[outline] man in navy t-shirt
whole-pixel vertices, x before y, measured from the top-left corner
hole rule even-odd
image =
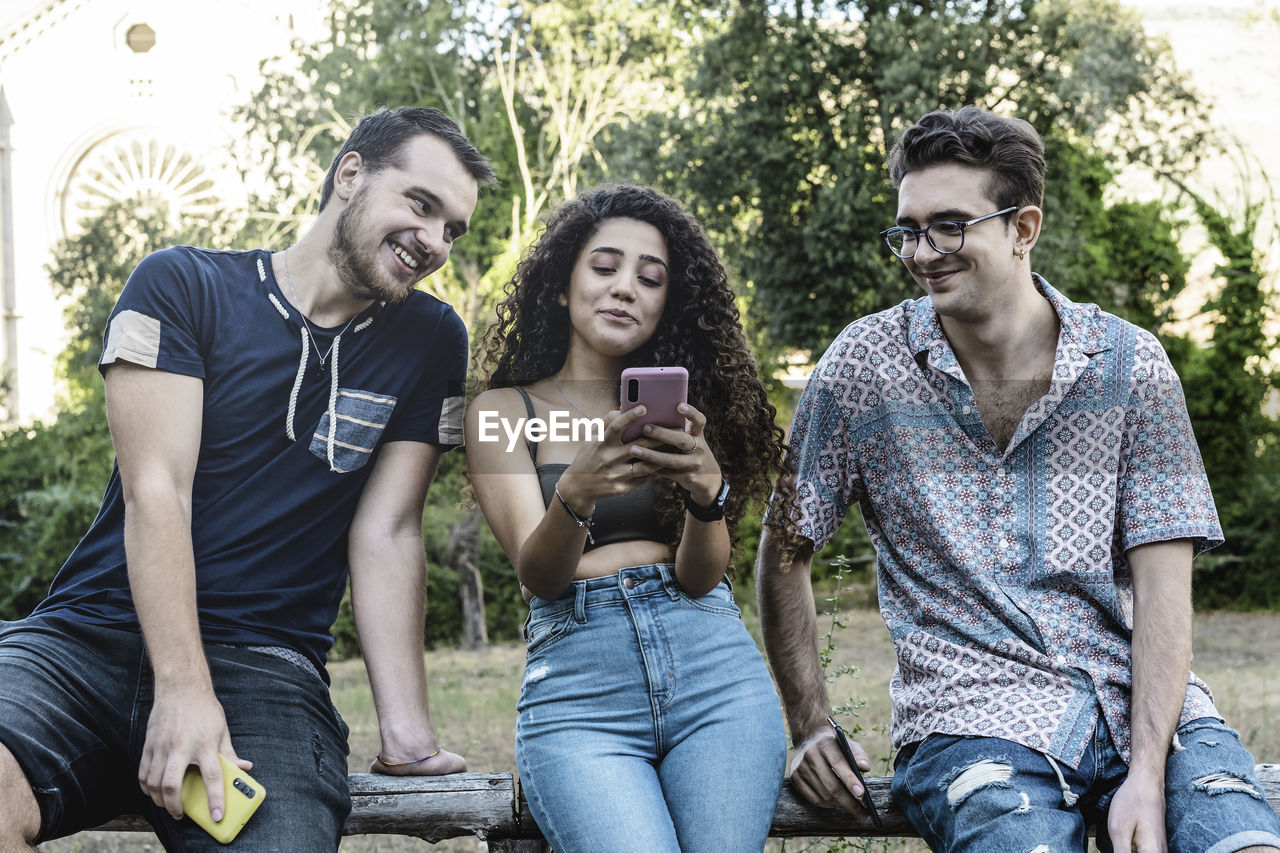
[[[190,766],[202,773],[215,821],[225,809],[220,754],[252,773],[269,795],[233,845],[246,850],[336,850],[350,802],[346,781],[347,729],[329,701],[325,664],[332,626],[347,580],[379,720],[382,747],[371,769],[387,773],[445,774],[466,769],[462,757],[441,748],[429,713],[421,640],[425,572],[420,516],[439,455],[461,443],[467,333],[454,310],[414,287],[445,263],[454,240],[466,232],[480,186],[494,180],[491,167],[447,117],[433,109],[380,110],[359,123],[329,168],[316,225],[286,251],[219,252],[177,246],[148,256],[133,273],[109,321],[100,364],[117,461],[96,519],[30,618],[0,626],[0,850],[23,849],[133,811],[147,817],[168,850],[221,847],[182,815],[181,781]]]

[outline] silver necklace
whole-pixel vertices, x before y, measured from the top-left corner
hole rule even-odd
[[[309,333],[309,338],[319,361],[317,375],[323,375],[328,357],[331,353],[338,337],[344,334],[354,320],[356,315],[352,316],[331,342],[328,349],[322,354],[316,343],[316,333],[310,324],[307,316],[300,306],[300,301],[291,274],[288,261],[288,253],[292,247],[284,251],[284,262],[286,270],[286,278],[294,303],[300,314]]]
[[[590,418],[591,416],[589,415],[570,400],[569,399],[561,387],[556,377],[552,375],[552,381],[563,400],[574,409],[584,416]]]

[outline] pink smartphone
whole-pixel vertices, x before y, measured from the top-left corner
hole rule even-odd
[[[644,424],[653,424],[674,429],[684,429],[686,419],[678,410],[678,406],[687,401],[688,375],[686,368],[675,366],[671,367],[638,367],[625,369],[621,376],[620,399],[620,411],[625,412],[637,405],[644,404],[647,413],[623,432],[622,441],[627,444],[641,437]]]

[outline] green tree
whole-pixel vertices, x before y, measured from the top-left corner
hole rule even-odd
[[[776,366],[797,349],[812,360],[854,318],[917,295],[916,287],[876,235],[895,219],[895,197],[884,167],[888,149],[903,128],[931,109],[973,104],[1026,118],[1045,139],[1048,163],[1045,231],[1036,252],[1036,268],[1073,299],[1097,302],[1147,328],[1158,329],[1186,280],[1187,264],[1178,248],[1179,224],[1163,206],[1111,199],[1117,170],[1131,160],[1156,161],[1172,169],[1185,168],[1200,142],[1200,109],[1162,47],[1147,41],[1136,16],[1110,0],[958,0],[941,4],[876,0],[831,3],[742,0],[729,6],[723,25],[709,34],[684,85],[690,102],[684,109],[652,112],[612,139],[609,162],[625,162],[615,149],[633,151],[625,161],[643,181],[661,184],[687,201],[722,246],[747,298],[749,322],[765,365]],[[857,525],[845,525],[830,551],[864,555],[870,547]],[[775,386],[783,410],[789,398]]]
[[[1201,127],[1196,106],[1164,52],[1146,41],[1136,16],[1109,0],[973,0],[947,3],[869,2],[776,5],[760,0],[737,3],[723,32],[709,39],[687,87],[692,103],[679,113],[655,113],[616,144],[645,152],[631,161],[653,163],[645,179],[679,189],[719,239],[753,295],[751,317],[781,348],[820,349],[849,320],[915,294],[908,278],[875,235],[894,220],[894,198],[884,167],[887,150],[901,129],[929,110],[972,103],[1027,118],[1045,138],[1049,162],[1046,233],[1037,251],[1037,267],[1073,298],[1100,301],[1145,324],[1161,314],[1185,281],[1185,263],[1172,248],[1176,227],[1158,206],[1107,203],[1115,168],[1135,156],[1170,163],[1199,137],[1180,128]],[[1156,234],[1161,251],[1131,266],[1132,241],[1115,220],[1141,225]]]
[[[1264,204],[1247,202],[1238,218],[1231,217],[1179,182],[1222,260],[1214,269],[1218,288],[1201,309],[1213,325],[1210,337],[1204,346],[1189,346],[1182,352],[1179,367],[1187,397],[1188,407],[1212,488],[1227,544],[1199,561],[1196,582],[1197,604],[1207,607],[1280,608],[1280,573],[1273,554],[1280,530],[1280,423],[1263,412],[1266,400],[1280,385],[1266,362],[1278,343],[1264,331],[1272,315],[1262,255],[1257,246]]]
[[[80,232],[59,242],[48,270],[51,286],[64,303],[69,340],[58,361],[62,390],[54,419],[0,432],[0,620],[24,617],[44,596],[51,580],[93,520],[113,464],[113,453],[106,421],[103,388],[96,366],[107,318],[134,267],[146,254],[177,242],[215,242],[216,223],[190,223],[175,229],[166,212],[143,198],[114,203],[81,225]]]

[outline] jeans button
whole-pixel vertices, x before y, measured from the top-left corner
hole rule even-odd
[[[623,581],[623,586],[627,589],[634,589],[639,582],[636,578],[632,577],[626,577]]]

